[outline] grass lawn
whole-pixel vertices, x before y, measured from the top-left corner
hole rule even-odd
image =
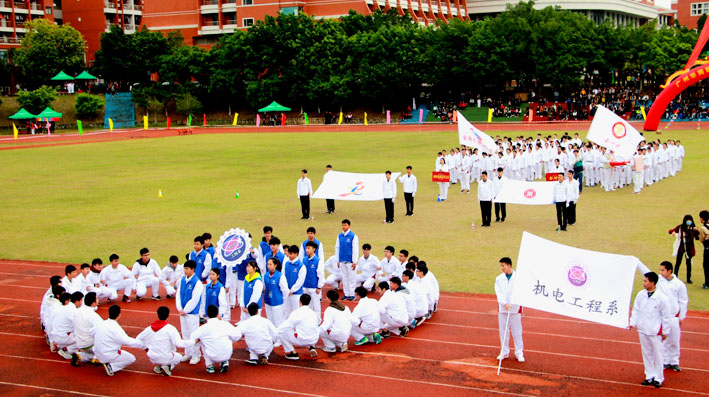
[[[192,248],[193,236],[209,230],[217,239],[228,227],[246,228],[258,241],[263,225],[270,225],[285,244],[302,242],[307,226],[315,226],[328,256],[332,254],[341,219],[349,217],[361,243],[372,243],[375,255],[382,257],[385,244],[405,249],[427,261],[441,283],[442,290],[492,293],[500,256],[511,256],[515,263],[523,230],[567,245],[606,252],[635,255],[653,270],[671,254],[672,240],[666,230],[679,224],[684,214],[691,213],[698,221],[698,212],[708,207],[706,200],[709,149],[705,131],[669,131],[660,139],[681,138],[687,152],[682,173],[645,189],[641,195],[633,195],[630,188],[615,192],[602,192],[599,188],[585,189],[579,202],[577,226],[566,233],[556,233],[554,206],[508,206],[508,221],[489,228],[471,230],[471,222],[481,223],[474,185],[472,195],[460,195],[452,185],[447,203],[436,203],[437,185],[429,181],[436,151],[457,144],[457,134],[448,132],[356,133],[272,133],[200,135],[2,151],[0,155],[0,167],[3,171],[0,219],[0,258],[81,262],[118,253],[124,264],[132,265],[143,245],[150,248],[154,258],[163,266],[172,253],[181,257]],[[294,186],[302,168],[308,169],[315,188],[319,185],[326,164],[332,164],[336,170],[359,172],[403,171],[410,163],[420,179],[414,217],[404,217],[403,194],[396,202],[396,224],[383,225],[384,210],[382,202],[337,202],[335,215],[325,215],[325,200],[312,200],[314,221],[302,221]],[[694,261],[694,284],[690,286],[690,309],[709,310],[709,291],[702,290],[701,249]],[[635,291],[641,287],[637,277]]]

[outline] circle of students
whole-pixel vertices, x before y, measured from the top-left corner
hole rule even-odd
[[[554,188],[554,203],[556,207],[558,231],[567,231],[567,225],[574,225],[576,221],[576,205],[584,187],[592,187],[600,184],[605,191],[614,191],[633,184],[633,194],[639,194],[643,188],[670,176],[674,176],[682,169],[685,150],[679,140],[641,142],[632,157],[624,157],[592,142],[583,142],[577,133],[572,137],[565,133],[560,138],[555,134],[544,137],[539,133],[536,138],[520,136],[514,138],[496,136],[495,154],[491,154],[477,148],[465,147],[439,151],[435,163],[435,172],[450,172],[450,182],[439,182],[439,201],[447,201],[449,186],[459,184],[461,194],[469,194],[471,182],[476,181],[478,185],[478,199],[481,209],[482,227],[490,227],[493,201],[496,222],[504,222],[506,217],[506,204],[496,202],[495,198],[502,188],[505,179],[532,181],[539,179],[558,180],[559,184]]]
[[[436,312],[439,293],[438,282],[426,263],[402,249],[396,258],[394,247],[386,246],[382,260],[373,255],[371,244],[363,244],[361,257],[358,237],[350,228],[350,221],[345,219],[335,244],[335,254],[324,260],[323,244],[316,237],[316,228],[308,227],[306,239],[299,245],[282,245],[270,226],[264,226],[261,244],[251,248],[245,260],[233,267],[223,266],[216,257],[209,232],[194,238],[194,250],[187,255],[183,265],[175,254],[169,258],[169,264],[161,269],[145,247],[130,270],[120,263],[119,255],[111,254],[106,268],[99,257],[80,266],[66,265],[64,278],[58,275],[50,277],[50,287],[43,297],[40,316],[49,348],[78,367],[83,361],[103,366],[109,377],[136,361],[136,356],[124,350],[123,346],[145,349],[156,373],[169,376],[180,362],[199,363],[203,355],[207,373],[227,372],[233,352],[233,343],[243,338],[246,342],[250,365],[266,364],[274,348],[282,346],[286,359],[299,360],[296,348],[306,348],[312,358],[318,357],[316,346],[322,339],[322,351],[332,353],[348,351],[348,338],[353,337],[356,346],[372,343],[379,344],[393,334],[404,337]],[[172,310],[165,305],[157,308],[157,319],[135,338],[129,337],[120,325],[121,307],[115,303],[122,291],[122,303],[129,304],[134,290],[136,301],[144,300],[150,288],[153,300],[160,300],[161,285],[168,299],[175,299],[175,310],[179,314],[181,333],[167,321]],[[104,299],[109,304],[108,319],[103,319],[96,313],[99,301]],[[325,293],[326,310],[321,310],[322,291],[327,284],[330,288]],[[231,325],[232,311],[238,312],[239,322]],[[342,301],[356,301],[357,305],[352,311]],[[374,290],[379,300],[367,297]]]

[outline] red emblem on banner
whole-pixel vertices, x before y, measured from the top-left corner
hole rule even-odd
[[[523,194],[525,198],[530,199],[534,198],[536,195],[536,191],[532,188],[525,190]]]
[[[625,124],[621,122],[616,122],[612,127],[612,135],[618,139],[621,139],[626,136],[627,132],[627,130]]]

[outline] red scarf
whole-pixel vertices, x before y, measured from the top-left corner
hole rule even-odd
[[[155,332],[159,331],[161,329],[168,324],[167,320],[157,320],[153,322],[152,321],[151,326],[152,330]]]

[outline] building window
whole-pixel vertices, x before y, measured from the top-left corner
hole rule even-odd
[[[242,0],[242,5],[246,6],[247,5],[253,5],[253,0]]]
[[[45,7],[45,14],[47,15],[51,15],[52,13],[52,8],[48,6],[49,7]]]
[[[691,6],[691,16],[698,16],[700,15],[709,13],[709,3],[705,2],[703,3],[692,3]]]
[[[244,27],[248,27],[253,26],[254,22],[254,18],[243,18],[242,20],[242,24]]]

